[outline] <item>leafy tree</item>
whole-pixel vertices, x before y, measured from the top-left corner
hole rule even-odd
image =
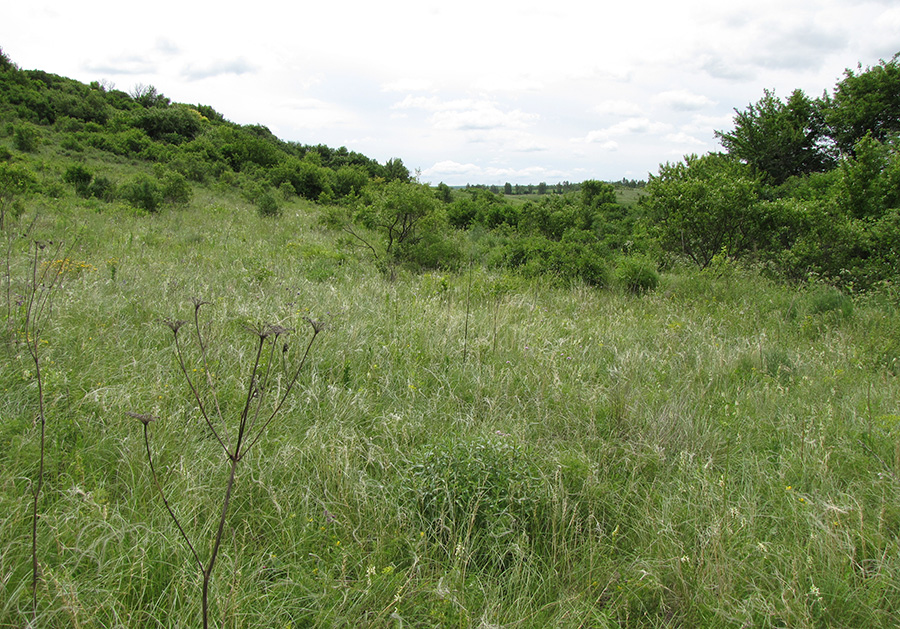
[[[350,219],[342,221],[341,228],[359,243],[369,249],[380,263],[409,262],[423,266],[434,266],[432,258],[435,248],[440,249],[441,243],[448,235],[449,227],[446,216],[432,190],[428,185],[395,180],[386,182],[373,182],[364,191],[357,208]]]
[[[171,101],[162,94],[158,92],[157,88],[151,85],[146,85],[139,83],[131,90],[130,95],[134,101],[143,107],[147,108],[156,107],[168,107]]]
[[[826,99],[825,117],[837,147],[844,153],[852,154],[858,142],[869,132],[875,140],[883,142],[892,134],[900,132],[900,53],[896,53],[889,62],[881,61],[879,65],[865,70],[859,64],[857,71],[846,69],[844,78],[836,85],[833,97]]]
[[[385,163],[384,170],[384,176],[387,181],[393,181],[408,182],[411,180],[410,173],[400,158],[392,158]]]
[[[687,155],[682,162],[662,165],[657,176],[651,176],[646,188],[648,194],[641,200],[651,218],[655,220],[661,244],[665,249],[685,255],[702,268],[707,267],[714,257],[723,251],[730,255],[738,255],[751,245],[756,234],[756,218],[753,207],[759,196],[759,182],[749,168],[730,156],[721,154],[708,154],[701,157]]]
[[[893,147],[880,142],[868,133],[855,145],[852,157],[848,157],[841,161],[840,168],[841,177],[837,186],[836,197],[839,205],[845,214],[857,219],[868,218],[878,219],[889,207],[900,207],[900,153]]]
[[[800,90],[795,90],[786,102],[782,102],[773,92],[766,90],[762,99],[741,112],[735,108],[734,130],[730,132],[716,131],[715,134],[729,153],[746,163],[769,183],[779,185],[792,176],[824,171],[834,166],[834,158],[827,146],[826,129],[820,103],[810,99]]]
[[[616,203],[616,197],[615,188],[610,184],[595,180],[587,180],[581,183],[582,200],[585,207],[590,208],[596,208],[603,204]]]
[[[2,47],[0,47],[0,71],[4,72],[11,70],[18,70],[17,66],[13,63],[8,55],[3,51]]]
[[[436,194],[439,200],[447,204],[451,203],[452,199],[452,189],[448,185],[441,181],[436,188]]]

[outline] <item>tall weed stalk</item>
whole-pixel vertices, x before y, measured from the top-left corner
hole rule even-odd
[[[200,376],[193,380],[187,366],[184,343],[180,331],[187,321],[166,319],[165,323],[172,330],[177,360],[181,371],[207,427],[221,447],[228,462],[228,471],[221,508],[209,557],[204,561],[170,505],[157,475],[149,442],[148,425],[157,418],[146,414],[128,413],[143,423],[144,443],[153,481],[170,516],[189,549],[202,577],[202,593],[201,598],[203,625],[205,629],[209,626],[209,585],[221,545],[238,465],[263,435],[283,406],[298,380],[315,341],[325,324],[306,318],[312,329],[312,334],[297,364],[292,366],[289,360],[289,345],[282,339],[292,331],[282,326],[266,324],[247,329],[257,337],[255,356],[247,379],[243,405],[239,414],[236,432],[229,432],[216,389],[216,378],[212,372],[207,343],[200,322],[200,310],[207,302],[194,299],[193,339],[197,346],[206,380],[206,393],[201,393]],[[278,377],[283,377],[284,388],[278,393]]]
[[[23,310],[21,336],[34,365],[37,388],[38,415],[36,420],[40,428],[39,465],[37,477],[32,486],[32,527],[31,531],[32,543],[32,613],[35,620],[37,616],[37,593],[40,571],[37,548],[38,530],[38,507],[44,479],[46,432],[46,418],[41,355],[44,328],[52,315],[52,307],[53,295],[60,285],[65,275],[65,256],[60,257],[62,243],[57,244],[48,260],[42,255],[49,245],[35,241],[29,276],[22,299]]]

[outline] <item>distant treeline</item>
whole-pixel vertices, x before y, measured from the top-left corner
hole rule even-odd
[[[502,186],[481,184],[466,184],[465,189],[478,189],[487,190],[494,194],[515,195],[530,195],[563,194],[581,191],[582,183],[572,183],[568,181],[564,181],[553,184],[542,182],[535,184],[512,184],[508,182]],[[646,181],[623,178],[619,181],[609,182],[618,187],[633,189],[644,188]]]

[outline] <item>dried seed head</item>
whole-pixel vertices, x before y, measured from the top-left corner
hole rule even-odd
[[[128,416],[137,419],[143,423],[141,424],[146,425],[153,421],[155,421],[159,418],[149,414],[145,414],[135,413],[129,411],[125,413]]]
[[[266,329],[268,336],[273,336],[277,337],[289,333],[293,330],[279,325],[269,325]]]
[[[177,335],[178,331],[182,326],[186,324],[186,321],[182,320],[177,320],[169,318],[163,318],[162,321],[165,324]]]
[[[201,306],[210,304],[211,302],[206,301],[201,299],[197,297],[192,297],[191,300],[194,305],[195,311],[199,310]]]
[[[318,320],[314,320],[308,317],[303,317],[312,327],[315,333],[319,333],[326,327],[326,323]]]
[[[256,325],[244,325],[243,327],[249,332],[257,336],[261,339],[265,339],[269,335],[268,330],[268,326],[260,324]]]

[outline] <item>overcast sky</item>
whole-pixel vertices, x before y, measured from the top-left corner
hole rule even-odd
[[[578,0],[412,0],[219,3],[160,0],[138,3],[107,0],[58,1],[4,2],[0,12],[0,47],[20,68],[44,70],[86,82],[102,80],[128,92],[137,84],[152,85],[175,102],[209,104],[234,123],[264,125],[283,140],[348,148],[383,162],[397,156],[426,182],[502,184],[645,178],[664,162],[720,148],[712,132],[730,128],[734,107],[742,109],[771,89],[784,98],[797,87],[814,97],[832,89],[847,67],[872,66],[900,51],[900,7],[895,0],[630,0],[613,3]]]

